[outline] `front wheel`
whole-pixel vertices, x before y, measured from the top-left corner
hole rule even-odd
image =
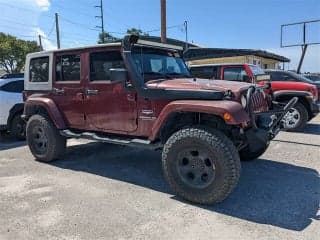
[[[190,201],[203,204],[211,204],[223,201],[232,191],[237,184],[240,176],[241,167],[238,153],[232,142],[221,132],[214,130],[209,131],[196,128],[189,128],[180,130],[172,135],[165,144],[162,155],[162,164],[165,177],[171,187],[177,194]]]
[[[40,161],[47,162],[63,157],[66,149],[66,138],[61,135],[57,129],[53,124],[48,117],[41,115],[34,115],[28,120],[26,129],[27,137],[27,141],[30,149],[35,158]]]
[[[294,107],[292,107],[284,117],[283,120],[283,126],[286,131],[294,132],[295,131],[301,131],[305,126],[308,120],[308,112],[306,108],[302,103],[298,102]]]

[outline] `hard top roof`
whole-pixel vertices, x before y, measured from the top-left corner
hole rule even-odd
[[[53,50],[37,52],[28,54],[28,57],[37,56],[37,57],[42,55],[54,53],[59,52],[64,52],[81,50],[97,48],[119,47],[123,46],[123,42],[113,42],[111,43],[99,44],[95,45],[87,46],[72,48],[57,49]],[[138,39],[134,44],[134,46],[142,46],[156,48],[165,49],[169,49],[177,51],[181,51],[184,49],[180,46],[178,46],[170,44],[154,42],[140,39]],[[130,36],[131,35],[127,36],[130,37]]]

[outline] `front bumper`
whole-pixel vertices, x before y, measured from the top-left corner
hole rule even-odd
[[[283,127],[282,120],[288,111],[297,103],[298,99],[297,97],[292,98],[284,107],[279,108],[279,110],[274,110],[258,113],[254,113],[252,109],[252,95],[255,90],[254,88],[250,88],[247,95],[248,107],[248,112],[250,120],[250,127],[244,130],[246,140],[245,141],[249,148],[251,152],[256,152],[265,147],[279,132]]]

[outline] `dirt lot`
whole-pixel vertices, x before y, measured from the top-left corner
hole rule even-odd
[[[15,142],[5,137],[0,141],[0,239],[206,239],[320,239],[320,212],[319,208],[320,194],[320,116],[309,123],[304,133],[281,133],[271,144],[270,148],[258,161],[243,163],[243,170],[239,185],[229,198],[221,204],[210,206],[193,205],[173,195],[164,180],[161,172],[160,153],[138,149],[83,141],[70,140],[66,159],[47,164],[34,161],[32,156],[24,142]]]

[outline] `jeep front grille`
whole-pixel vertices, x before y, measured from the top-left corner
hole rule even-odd
[[[256,91],[255,94],[254,92],[251,99],[252,103],[252,108],[254,113],[258,113],[268,111],[269,109],[268,105],[268,101],[264,93],[260,91]]]

